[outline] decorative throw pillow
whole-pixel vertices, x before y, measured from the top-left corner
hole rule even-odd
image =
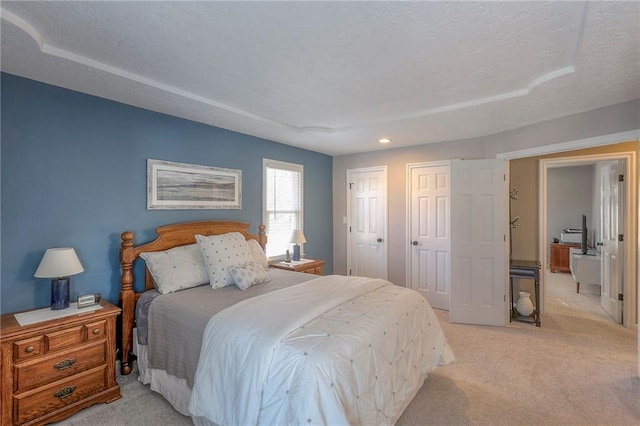
[[[238,288],[244,291],[253,285],[269,281],[270,277],[262,266],[262,265],[253,260],[243,264],[231,266],[227,268],[228,271],[233,281]]]
[[[195,243],[191,245],[183,246],[159,252],[149,252],[140,254],[140,257],[145,260],[146,265],[154,280],[156,288],[159,292],[165,294],[180,290],[197,286],[209,282],[209,276],[202,257],[200,249]]]
[[[249,247],[243,235],[237,232],[232,232],[220,235],[208,236],[196,235],[196,240],[202,254],[203,259],[209,275],[210,284],[212,288],[219,288],[234,284],[228,273],[227,268],[230,266],[246,263],[253,260]]]
[[[266,270],[268,269],[268,260],[266,255],[262,247],[257,240],[251,239],[247,241],[247,243],[251,252],[253,259],[259,264]]]

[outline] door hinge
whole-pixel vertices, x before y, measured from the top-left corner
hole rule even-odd
[[[624,182],[624,176],[623,174],[619,174],[618,177],[618,182]]]
[[[618,241],[620,242],[624,241],[624,237],[623,234],[618,234]]]
[[[352,228],[353,227],[349,226],[349,232],[352,232]]]
[[[352,271],[350,268],[349,270],[349,275],[353,274],[352,273]]]
[[[503,241],[506,242],[506,236],[507,235],[503,234]]]
[[[506,174],[503,174],[503,181],[506,181]]]
[[[623,295],[624,294],[620,293],[618,295],[618,301],[623,301]]]

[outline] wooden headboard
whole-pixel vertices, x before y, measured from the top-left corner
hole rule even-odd
[[[157,238],[150,242],[138,246],[134,245],[134,232],[126,231],[121,234],[120,260],[122,272],[121,278],[120,301],[122,309],[121,374],[125,375],[131,373],[133,357],[132,351],[133,347],[133,332],[136,303],[141,293],[135,292],[135,282],[133,272],[134,265],[141,253],[162,251],[172,248],[196,243],[195,235],[218,235],[233,232],[238,232],[244,235],[246,240],[253,239],[257,240],[264,249],[267,241],[264,225],[260,225],[258,236],[248,232],[249,224],[240,222],[222,221],[202,221],[173,224],[156,228]],[[154,288],[153,280],[148,270],[145,267],[145,290]]]

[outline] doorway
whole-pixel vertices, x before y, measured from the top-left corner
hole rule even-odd
[[[547,155],[614,144],[627,144],[628,148],[624,149],[616,154],[626,156],[626,170],[628,181],[633,183],[625,188],[626,209],[631,211],[632,215],[626,215],[624,227],[628,230],[627,247],[623,260],[624,264],[623,272],[625,276],[624,289],[626,296],[625,305],[629,307],[623,312],[623,321],[626,327],[635,328],[637,333],[637,349],[638,355],[637,371],[640,378],[640,329],[636,321],[637,308],[640,304],[640,281],[638,281],[638,228],[637,223],[634,219],[629,223],[630,218],[637,218],[638,210],[638,190],[637,153],[640,134],[640,129],[633,130],[559,143],[528,149],[499,153],[496,158],[509,160],[524,159],[536,156]],[[539,169],[538,178],[534,180],[539,187],[533,188],[538,195],[538,209],[541,219],[535,221],[535,226],[546,227],[546,223],[542,223],[543,212],[546,211],[546,196],[540,188],[544,185],[539,181],[547,175]],[[538,259],[545,259],[546,241],[542,233],[538,232]],[[544,312],[544,295],[542,296],[541,311]],[[543,273],[542,289],[544,293],[544,275]]]
[[[623,197],[618,197],[618,193],[622,194],[624,182],[618,176],[624,176],[621,171],[624,167],[624,160],[602,161],[596,157],[593,161],[564,163],[562,157],[547,166],[547,205],[546,228],[539,231],[546,232],[546,263],[550,267],[545,273],[546,304],[554,313],[561,312],[577,316],[595,316],[602,320],[622,323],[622,301],[618,301],[618,294],[622,295],[623,242],[618,242],[618,233],[625,233],[622,228]],[[583,228],[586,253],[583,255]]]
[[[549,194],[548,177],[548,172],[551,168],[564,166],[566,167],[592,164],[608,161],[619,161],[623,163],[622,171],[625,181],[625,185],[620,194],[623,200],[622,227],[627,238],[624,237],[622,255],[620,259],[622,263],[620,270],[624,279],[621,284],[624,299],[622,303],[622,324],[626,327],[630,328],[635,326],[635,301],[637,297],[637,272],[635,260],[637,253],[637,229],[636,225],[637,209],[637,199],[635,195],[637,193],[636,158],[635,152],[614,152],[614,153],[559,157],[539,160],[539,257],[544,266],[548,263],[547,245],[553,236],[547,235],[548,215],[548,198]],[[541,312],[544,313],[547,296],[547,290],[544,280],[541,285]],[[597,240],[601,240],[599,228],[597,232],[589,234]]]

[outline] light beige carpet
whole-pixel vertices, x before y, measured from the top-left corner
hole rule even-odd
[[[590,285],[579,294],[575,294],[575,285],[570,274],[547,274],[547,302],[541,328],[523,323],[513,323],[506,327],[491,327],[450,324],[446,312],[438,313],[445,332],[457,358],[456,363],[437,370],[429,377],[418,395],[399,420],[399,425],[435,424],[442,425],[640,425],[640,380],[637,376],[637,356],[636,333],[611,321],[599,305],[599,287]]]
[[[547,307],[540,328],[524,323],[513,323],[505,327],[474,326],[449,323],[447,311],[436,311],[457,358],[455,363],[438,369],[430,375],[416,397],[399,420],[397,425],[640,425],[640,380],[637,376],[637,356],[636,333],[610,321],[599,305],[598,287],[585,288],[577,295],[570,274],[547,274]],[[175,412],[164,399],[130,377],[121,378],[123,399],[108,405],[101,404],[82,411],[60,424],[69,425],[190,425],[190,419]]]

